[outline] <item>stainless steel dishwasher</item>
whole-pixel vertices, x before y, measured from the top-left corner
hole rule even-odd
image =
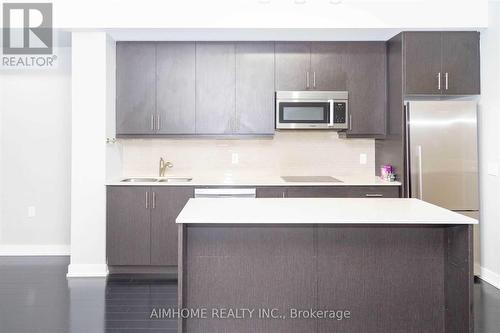
[[[194,193],[196,198],[256,198],[256,188],[196,188]]]

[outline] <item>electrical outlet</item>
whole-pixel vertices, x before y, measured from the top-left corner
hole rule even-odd
[[[232,153],[232,158],[231,156],[232,164],[238,164],[239,162],[239,154],[237,153]]]
[[[28,217],[31,218],[35,217],[36,215],[36,207],[34,206],[29,206],[28,209]]]
[[[499,164],[490,162],[490,163],[487,164],[487,171],[488,175],[497,176],[498,174],[498,165]]]
[[[359,163],[363,165],[366,165],[367,163],[367,154],[363,153],[362,152],[359,156]]]

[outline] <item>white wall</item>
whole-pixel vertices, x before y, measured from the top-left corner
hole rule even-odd
[[[55,52],[58,56],[57,67],[52,69],[0,69],[0,190],[3,194],[0,198],[0,255],[36,254],[69,254],[70,204],[70,141],[71,107],[71,60],[69,47],[56,47]],[[33,217],[28,217],[28,206],[34,206],[37,214]]]
[[[500,289],[500,179],[498,175],[489,174],[490,169],[498,168],[498,164],[500,160],[500,95],[499,91],[500,83],[500,1],[491,1],[490,6],[489,28],[481,34],[481,77],[482,91],[480,103],[480,169],[481,177],[480,181],[481,213],[480,227],[481,233],[481,277]]]
[[[103,32],[74,32],[72,36],[72,119],[71,202],[71,262],[68,268],[68,277],[87,276],[107,276],[106,257],[105,253],[106,243],[106,216],[105,212],[106,206],[105,184],[106,174],[106,148],[107,127],[106,120],[111,118],[106,114],[114,104],[108,100],[115,97],[110,95],[114,90],[113,60],[114,45]]]

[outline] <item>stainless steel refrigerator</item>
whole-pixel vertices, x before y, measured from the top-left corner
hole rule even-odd
[[[407,187],[411,197],[418,198],[442,207],[477,218],[479,210],[477,128],[477,105],[475,101],[469,100],[447,100],[443,101],[406,101],[406,170]]]

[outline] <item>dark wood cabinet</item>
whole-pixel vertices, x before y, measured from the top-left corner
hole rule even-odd
[[[347,90],[347,87],[349,72],[345,65],[347,62],[349,57],[348,46],[351,44],[347,42],[311,42],[311,61],[312,83],[312,88],[318,90],[330,90],[343,91]]]
[[[193,188],[188,186],[156,186],[152,187],[136,186],[107,186],[107,258],[109,266],[177,266],[177,227],[175,219],[189,199],[193,197]]]
[[[145,42],[121,42],[116,44],[116,130],[117,136],[124,135],[147,135],[154,134],[156,129],[154,123],[156,115],[156,69],[155,65],[156,59],[156,44]]]
[[[258,187],[256,190],[256,197],[259,198],[284,198],[286,197],[287,187],[285,186],[276,186],[274,187]]]
[[[442,68],[444,84],[443,94],[450,95],[480,95],[480,38],[478,32],[442,32],[442,51],[443,63]]]
[[[166,42],[157,44],[156,69],[157,74],[156,81],[156,105],[157,111],[155,122],[157,134],[195,134],[195,42]]]
[[[346,132],[346,137],[381,137],[385,135],[386,131],[386,102],[387,80],[386,64],[387,60],[386,51],[386,44],[383,42],[350,42],[344,44],[343,49],[348,55],[343,63],[344,68],[347,73],[346,88],[349,94],[349,128]]]
[[[276,72],[275,76],[276,82],[276,90],[306,90],[312,88],[311,81],[310,66],[311,62],[310,49],[310,42],[276,42],[275,46],[276,58]]]
[[[235,113],[235,56],[234,43],[218,42],[209,42],[205,43],[196,43],[196,134],[230,134],[234,131]]]
[[[400,197],[400,186],[395,185],[393,186],[274,186],[258,187],[256,191],[257,198],[282,198],[286,197],[293,198],[340,198],[344,197],[357,198],[355,197],[376,198],[384,197],[391,198],[396,198]]]
[[[236,115],[234,131],[235,134],[264,134],[269,135],[274,133],[274,91],[274,42],[241,42],[235,44],[236,69],[235,90],[235,111]]]
[[[157,186],[151,188],[152,201],[151,218],[151,265],[177,265],[178,241],[177,242],[178,230],[175,220],[189,199],[194,196],[193,187],[183,186],[176,187],[170,186]]]
[[[441,32],[409,32],[404,34],[405,62],[406,79],[405,90],[407,94],[422,94],[426,95],[441,94],[441,67],[442,63],[441,58]]]
[[[398,198],[400,194],[399,186],[296,186],[296,187],[287,187],[287,197],[294,198],[343,198],[341,197],[355,198],[359,197],[374,198],[386,197],[389,198]]]
[[[404,83],[405,95],[471,95],[480,94],[480,66],[479,33],[475,32],[403,32],[403,41]]]
[[[132,187],[118,186],[107,188],[107,257],[108,265],[149,265],[150,261],[150,217],[149,194],[149,187],[136,186]]]

